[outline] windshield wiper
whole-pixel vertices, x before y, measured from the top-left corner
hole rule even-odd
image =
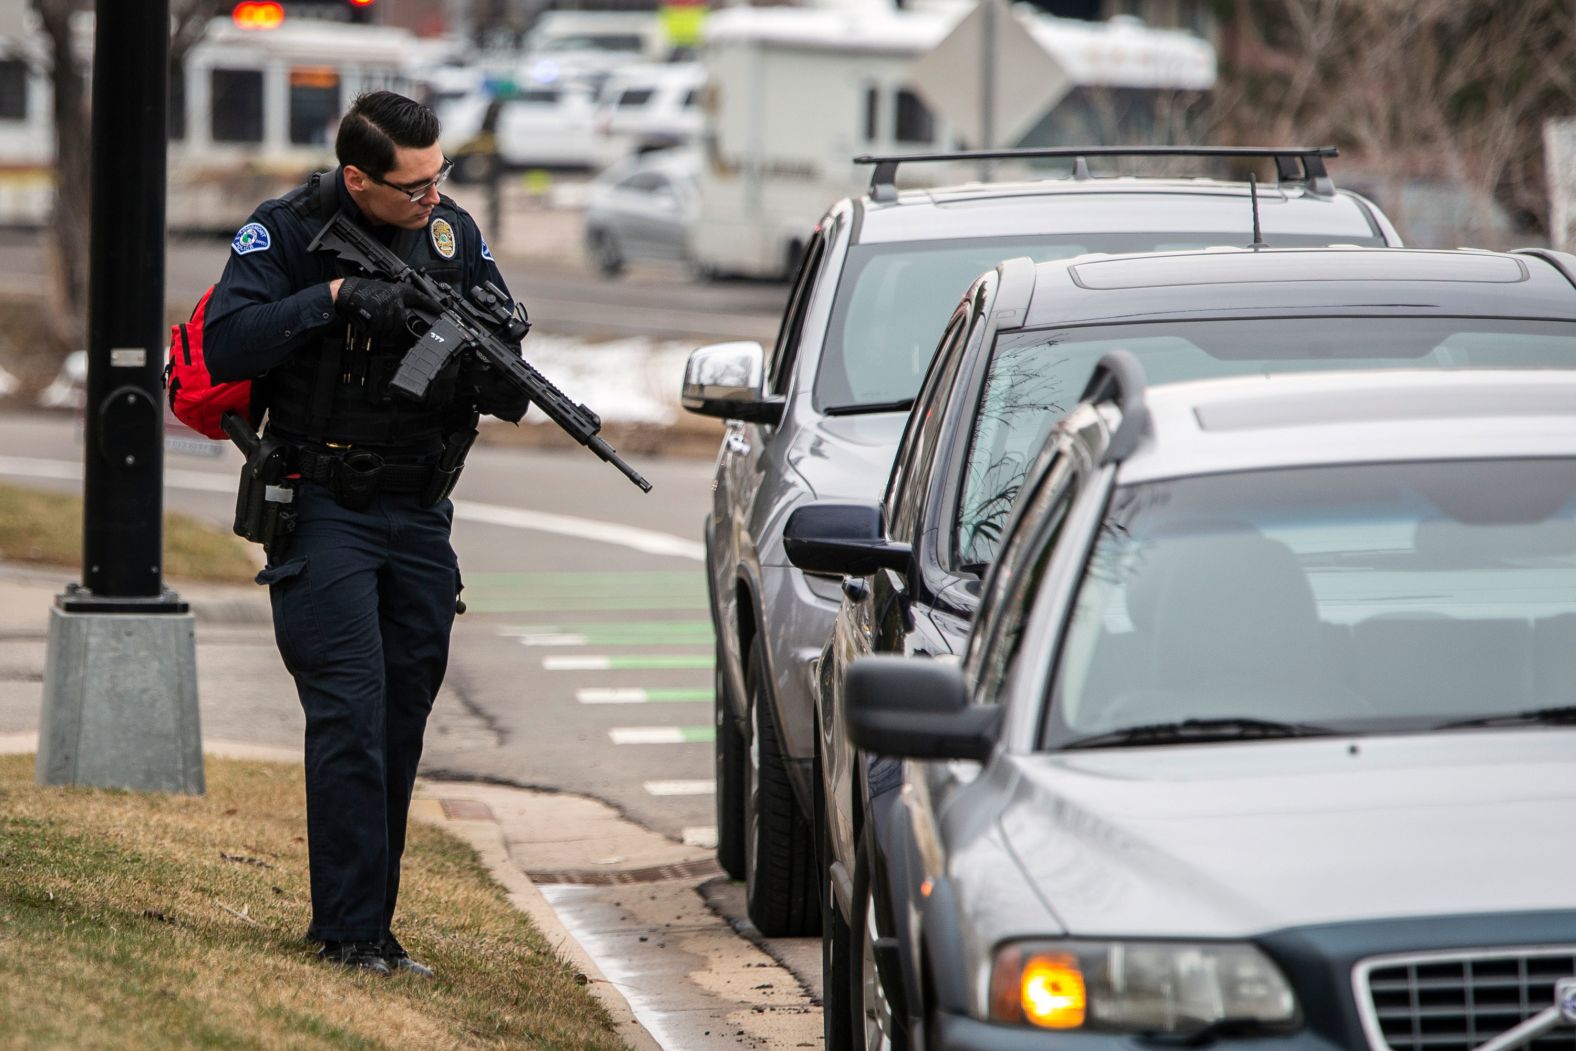
[[[1550,725],[1576,724],[1576,704],[1541,708],[1514,713],[1507,713],[1454,720],[1438,724],[1432,729],[1441,730],[1464,728],[1539,724]]]
[[[874,403],[859,403],[828,407],[823,411],[823,415],[834,416],[891,412],[909,412],[917,399],[913,397],[891,401]]]
[[[1193,719],[1128,727],[1074,740],[1063,746],[1068,749],[1107,747],[1135,744],[1163,744],[1333,735],[1334,730],[1316,725],[1239,717],[1235,718]]]

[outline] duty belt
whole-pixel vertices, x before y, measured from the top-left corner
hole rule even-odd
[[[429,463],[390,463],[377,453],[359,449],[323,450],[297,446],[295,470],[303,481],[310,481],[328,488],[342,506],[353,509],[366,506],[377,493],[424,493],[432,480],[435,465]]]

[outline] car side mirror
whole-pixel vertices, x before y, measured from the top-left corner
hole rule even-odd
[[[962,669],[954,663],[925,658],[872,655],[856,659],[845,672],[844,715],[846,732],[853,743],[866,753],[908,759],[985,761],[991,755],[1000,727],[1003,712],[999,705],[970,705],[968,685]]]
[[[817,501],[799,507],[790,516],[784,529],[784,548],[790,563],[807,572],[832,575],[865,576],[884,568],[905,572],[909,566],[912,552],[910,545],[886,540],[881,506],[877,503]]]
[[[754,341],[735,341],[704,346],[692,352],[686,364],[680,402],[686,410],[703,416],[775,425],[781,421],[785,406],[783,398],[769,395],[764,391],[765,353],[761,343]]]

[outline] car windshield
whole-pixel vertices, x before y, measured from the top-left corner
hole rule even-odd
[[[1238,473],[1132,485],[1115,491],[1066,629],[1054,680],[1047,745],[1162,744],[1191,739],[1307,733],[1424,731],[1487,717],[1509,723],[1567,722],[1576,698],[1576,460],[1546,459],[1366,464]]]
[[[1002,337],[995,346],[971,437],[954,530],[954,547],[961,565],[988,565],[996,556],[1000,535],[1027,470],[1055,423],[1077,401],[1102,354],[1121,347],[1138,356],[1149,382],[1162,383],[1232,375],[1311,370],[1404,367],[1568,367],[1576,363],[1576,323],[1473,318],[1311,317],[1184,321],[1095,326],[1013,333]]]
[[[857,412],[861,406],[880,407],[914,398],[951,312],[974,280],[1006,258],[1025,255],[1038,262],[1096,252],[1181,251],[1241,240],[1240,235],[1158,231],[1154,233],[1080,233],[857,245],[848,251],[814,385],[814,403],[819,411]],[[1327,244],[1329,239],[1310,235],[1277,235],[1277,245],[1291,247]]]

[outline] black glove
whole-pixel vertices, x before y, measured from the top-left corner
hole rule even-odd
[[[376,339],[389,340],[413,334],[407,323],[411,309],[440,310],[440,305],[418,289],[402,283],[374,278],[347,277],[343,280],[335,300],[335,310],[340,317]]]
[[[497,372],[469,355],[470,359],[460,373],[459,385],[474,401],[479,411],[509,422],[518,423],[525,415],[530,405],[529,397],[519,388],[501,377]]]

